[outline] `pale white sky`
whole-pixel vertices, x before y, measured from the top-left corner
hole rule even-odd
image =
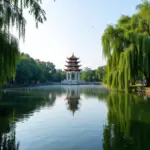
[[[136,4],[140,3],[140,0],[125,0],[127,1],[119,0],[73,0],[57,0],[54,3],[53,0],[43,0],[43,7],[46,12],[47,20],[44,24],[40,24],[38,29],[35,28],[35,24],[33,19],[30,15],[25,14],[27,20],[26,33],[26,38],[24,44],[21,40],[20,45],[20,50],[23,52],[28,53],[31,57],[39,59],[45,61],[49,61],[54,63],[56,67],[63,69],[65,64],[66,57],[72,56],[73,51],[76,56],[80,58],[82,68],[85,67],[96,68],[105,64],[105,61],[102,55],[101,37],[107,25],[112,23],[116,23],[119,17],[123,14],[129,15],[135,12],[135,8]]]

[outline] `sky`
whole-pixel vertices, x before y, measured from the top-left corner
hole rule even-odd
[[[142,1],[140,0],[56,0],[56,3],[52,0],[43,0],[42,6],[46,12],[47,21],[39,25],[38,30],[35,26],[34,18],[26,13],[25,12],[25,16],[27,21],[25,42],[20,41],[20,52],[28,53],[31,57],[45,61],[49,61],[54,63],[57,69],[64,69],[66,58],[71,56],[73,52],[75,56],[79,57],[81,62],[82,68],[87,67],[94,69],[107,63],[102,54],[101,36],[104,32],[105,28],[110,24],[115,24],[121,15],[131,15],[136,12],[134,7]]]

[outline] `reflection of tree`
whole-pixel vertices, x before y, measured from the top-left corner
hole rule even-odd
[[[80,91],[78,86],[76,86],[72,88],[71,87],[67,89],[67,98],[66,96],[68,108],[71,112],[72,110],[73,116],[74,114],[79,108],[80,102],[79,104],[80,96]]]
[[[150,101],[144,101],[141,97],[130,94],[116,93],[110,93],[107,98],[108,112],[108,125],[105,126],[104,130],[103,149],[106,150],[148,150],[150,146],[149,147],[150,135]]]
[[[28,114],[30,114],[36,110],[41,108],[42,107],[47,106],[49,107],[54,105],[56,98],[56,93],[51,93],[48,91],[40,91],[42,92],[36,91],[22,91],[18,92],[11,92],[5,93],[2,97],[2,99],[0,103],[0,109],[4,106],[7,110],[12,112],[13,111],[15,112],[17,120],[18,118],[22,119],[23,118],[24,120],[24,116],[28,117]]]
[[[47,104],[49,106],[54,106],[56,99],[56,93],[49,93],[49,100]]]
[[[19,150],[19,142],[16,143],[16,141],[15,132],[13,131],[7,134],[2,135],[0,138],[0,142],[1,150]]]
[[[20,144],[16,143],[15,132],[15,123],[16,119],[25,119],[23,118],[30,116],[27,114],[30,114],[37,109],[39,109],[44,106],[53,106],[55,102],[56,98],[56,93],[51,93],[48,91],[39,92],[35,91],[31,91],[27,90],[28,91],[20,91],[16,93],[16,91],[3,93],[1,98],[0,105],[0,150],[17,150],[19,149],[19,145]],[[15,118],[14,116],[15,113]]]
[[[12,111],[7,108],[1,106],[0,109],[1,107],[1,113],[3,109],[3,113],[0,114],[0,150],[19,150],[19,142],[16,142],[15,127],[15,123],[13,121],[14,115]]]
[[[106,99],[106,97],[108,94],[108,90],[104,88],[101,88],[101,89],[97,87],[94,88],[94,87],[90,88],[86,88],[81,91],[86,95],[84,96],[91,97],[97,97],[100,101],[101,99],[101,101]]]

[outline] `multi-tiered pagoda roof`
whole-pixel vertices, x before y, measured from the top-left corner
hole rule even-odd
[[[64,66],[68,67],[64,70],[67,71],[81,71],[80,66],[82,65],[79,65],[80,61],[77,61],[80,59],[76,57],[75,58],[74,54],[70,57],[66,59],[69,59],[65,62],[67,62],[67,65]]]

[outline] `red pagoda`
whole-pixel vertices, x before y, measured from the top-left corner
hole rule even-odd
[[[65,62],[67,62],[67,65],[64,65],[68,68],[65,69],[66,73],[66,80],[69,81],[79,81],[80,79],[80,70],[81,72],[80,66],[82,65],[79,65],[80,61],[77,61],[80,59],[76,57],[75,58],[74,54],[70,57],[66,59],[69,59]]]

